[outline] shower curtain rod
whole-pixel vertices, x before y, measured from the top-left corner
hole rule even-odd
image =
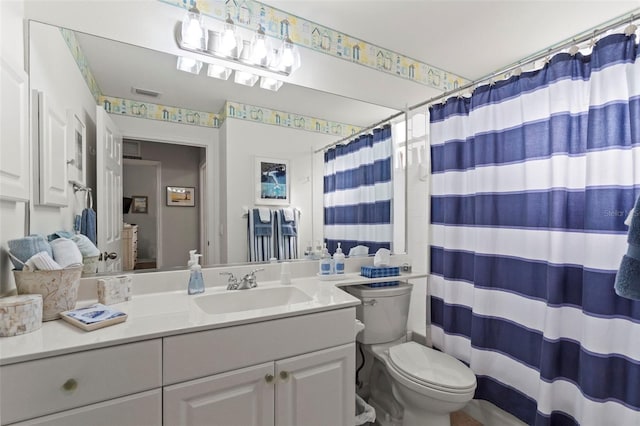
[[[325,146],[314,151],[314,153],[318,153],[326,150],[343,142],[347,140],[352,139],[356,136],[364,133],[390,121],[395,118],[399,117],[400,115],[405,114],[405,111],[401,111],[375,123],[354,133],[335,142],[333,142]]]
[[[523,66],[557,53],[569,47],[579,44],[596,37],[610,30],[622,26],[626,21],[630,24],[640,18],[640,7],[628,13],[617,17],[605,22],[602,27],[597,26],[582,32],[572,37],[526,57],[514,63],[470,82],[458,88],[451,90],[409,107],[405,110],[390,116],[351,135],[334,142],[313,152],[316,153],[323,151],[387,122],[413,110],[436,103],[438,101],[471,88],[481,83],[516,69]]]

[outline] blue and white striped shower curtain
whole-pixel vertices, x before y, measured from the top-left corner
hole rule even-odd
[[[381,128],[374,129],[373,133],[360,136],[346,145],[339,145],[325,152],[324,157],[324,238],[330,253],[334,253],[340,241],[343,253],[348,254],[350,249],[358,245],[369,246],[369,253],[374,253],[380,248],[390,249],[392,238],[391,211],[393,194],[392,171],[392,157],[391,126],[385,126]]]
[[[640,192],[640,60],[635,38],[617,34],[600,39],[590,56],[558,54],[542,69],[477,89],[470,99],[453,98],[430,109],[432,157],[431,236],[431,328],[434,346],[468,363],[479,379],[475,398],[487,400],[531,425],[564,425],[625,426],[640,425],[640,303],[616,296],[613,283],[620,260],[627,249],[625,219]]]

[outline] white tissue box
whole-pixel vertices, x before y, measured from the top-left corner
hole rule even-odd
[[[119,303],[131,300],[132,296],[131,286],[132,280],[130,276],[120,276],[116,277],[108,278],[98,280],[98,300],[100,304],[109,305]]]

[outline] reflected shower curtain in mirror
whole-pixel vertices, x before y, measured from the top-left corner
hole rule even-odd
[[[613,282],[621,259],[627,248],[625,218],[640,193],[640,62],[635,38],[616,33],[599,40],[590,55],[558,54],[542,69],[477,89],[470,98],[452,98],[431,108],[432,195],[431,200],[431,328],[434,346],[468,363],[479,379],[475,398],[489,401],[530,425],[640,425],[640,303],[616,296]]]
[[[374,129],[372,134],[363,135],[344,145],[339,145],[326,151],[324,155],[324,236],[330,253],[335,253],[338,241],[346,255],[352,247],[359,245],[369,246],[369,253],[374,253],[380,248],[390,249],[392,238],[391,211],[391,203],[393,192],[392,179],[392,159],[391,126]]]

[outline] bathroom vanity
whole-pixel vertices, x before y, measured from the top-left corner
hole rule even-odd
[[[106,426],[177,425],[351,425],[354,419],[355,377],[355,308],[360,302],[337,286],[377,281],[347,273],[342,281],[326,282],[313,277],[293,279],[293,285],[285,286],[276,281],[263,283],[251,290],[230,291],[223,287],[208,287],[203,295],[188,296],[186,289],[135,295],[131,301],[114,305],[129,315],[126,322],[87,333],[63,321],[45,322],[39,331],[0,340],[0,424],[5,425],[102,425]],[[90,304],[96,300],[85,300],[77,305]],[[406,280],[420,275],[399,277]]]

